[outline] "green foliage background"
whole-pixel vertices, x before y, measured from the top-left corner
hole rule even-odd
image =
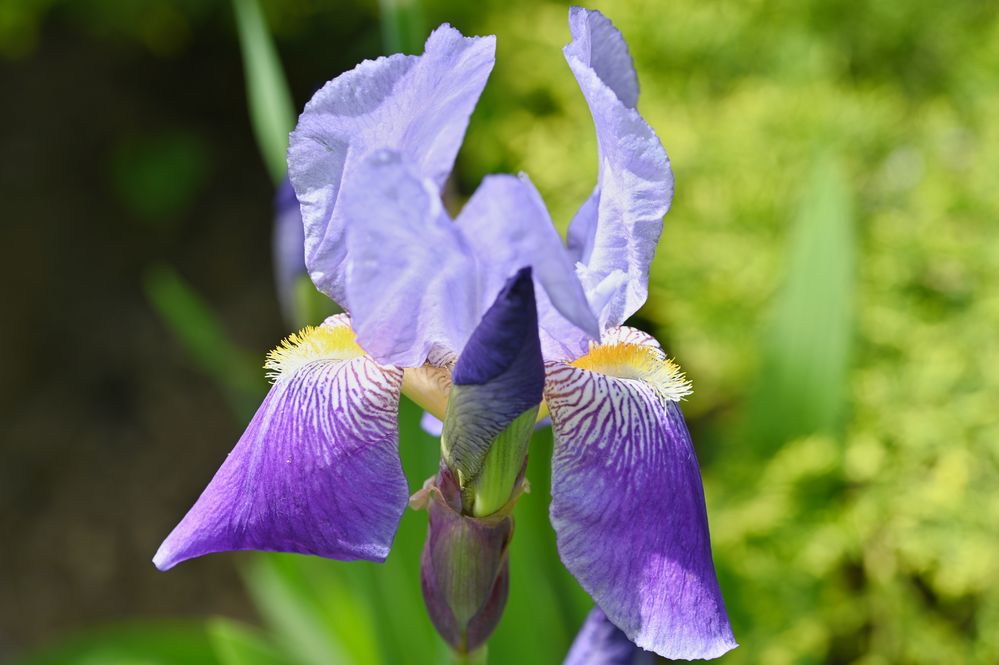
[[[722,663],[996,663],[999,654],[999,260],[999,7],[977,0],[926,3],[831,0],[671,1],[595,2],[628,38],[643,87],[639,108],[663,140],[673,162],[677,193],[652,272],[651,297],[635,323],[656,333],[694,381],[695,393],[684,406],[703,467],[716,562],[740,647]],[[177,662],[177,649],[228,665],[263,663],[425,663],[445,653],[423,613],[417,573],[426,517],[408,513],[387,565],[343,564],[290,556],[260,556],[243,572],[266,628],[263,633],[215,618],[206,626],[84,640],[30,662]],[[476,3],[436,0],[423,5],[423,25],[449,21],[467,33],[499,35],[497,65],[458,160],[457,191],[467,196],[486,172],[524,170],[533,178],[561,229],[596,182],[596,149],[590,116],[559,51],[568,38],[564,3],[521,0]],[[559,564],[546,516],[549,433],[532,443],[530,474],[534,490],[518,507],[509,607],[489,649],[493,663],[559,663],[590,602]],[[240,409],[261,386],[245,374],[243,350],[226,349],[222,327],[178,278],[162,266],[149,273],[150,300]],[[402,452],[414,489],[434,470],[435,442],[417,429],[418,412],[406,406]],[[30,48],[30,27],[49,3],[22,3],[0,11],[0,33],[8,53]],[[295,45],[310,3],[264,3],[280,50]],[[152,48],[169,47],[173,17],[203,21],[198,3],[150,2],[167,18],[137,32]],[[112,3],[92,2],[84,20],[100,29],[130,33],[128,12]],[[337,11],[371,16],[378,9],[369,3],[345,3]],[[92,656],[108,642],[122,645],[124,657]]]

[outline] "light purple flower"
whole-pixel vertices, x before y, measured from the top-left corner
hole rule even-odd
[[[573,218],[566,247],[556,233],[541,197],[526,176],[487,176],[455,220],[445,210],[440,196],[471,115],[493,65],[495,38],[465,37],[446,24],[432,33],[421,56],[397,55],[363,63],[325,85],[307,105],[289,142],[289,173],[304,217],[306,265],[316,286],[350,312],[288,339],[268,360],[275,384],[235,449],[196,504],[162,546],[154,561],[163,570],[191,557],[222,550],[255,549],[301,552],[341,559],[384,560],[406,503],[407,485],[399,463],[395,413],[401,391],[438,418],[444,417],[456,357],[469,366],[490,367],[492,351],[468,340],[513,274],[534,282],[541,349],[546,363],[544,398],[557,442],[553,456],[551,518],[562,560],[615,626],[637,646],[670,658],[713,658],[736,646],[713,568],[700,470],[678,403],[689,391],[689,384],[651,336],[620,325],[645,302],[650,266],[673,192],[670,162],[657,136],[637,112],[638,85],[630,55],[620,32],[600,13],[573,7],[569,19],[572,40],[563,50],[596,124],[599,164],[597,186]],[[504,390],[490,397],[489,422],[467,424],[499,431],[524,410],[517,393],[531,394],[534,378],[503,370]]]

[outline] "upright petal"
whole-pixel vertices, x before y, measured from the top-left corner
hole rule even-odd
[[[648,271],[662,230],[662,218],[669,209],[673,191],[673,178],[668,158],[658,138],[636,109],[638,84],[628,49],[619,31],[599,12],[573,7],[569,18],[572,40],[564,49],[564,55],[580,86],[591,112],[596,127],[599,165],[597,186],[571,223],[568,236],[570,250],[580,263],[579,275],[591,304],[603,328],[619,325],[642,306],[647,296]]]
[[[431,179],[440,191],[451,170],[471,114],[494,64],[495,37],[467,38],[445,24],[432,33],[421,56],[396,55],[365,62],[326,84],[307,105],[289,142],[289,175],[302,206],[306,235],[306,262],[317,287],[344,307],[353,308],[345,289],[344,219],[338,205],[343,177],[372,150],[387,147],[401,152],[416,165],[421,176]]]
[[[677,400],[690,390],[680,371],[656,348],[639,343],[615,343],[598,347],[572,364],[550,364],[544,395],[551,411],[556,444],[553,460],[551,516],[562,560],[615,625],[639,646],[668,658],[715,658],[736,646],[714,571],[703,492],[697,460]]]
[[[312,554],[342,560],[384,561],[409,497],[398,453],[397,411],[402,370],[381,366],[363,355],[355,343],[344,315],[292,337],[271,354],[268,365],[276,374],[276,381],[245,432],[199,499],[161,546],[153,561],[163,571],[184,560],[215,552],[248,549]]]
[[[573,643],[563,665],[653,665],[656,660],[653,654],[638,647],[616,626],[610,621],[599,607],[593,607]]]
[[[483,266],[480,297],[484,309],[492,302],[508,277],[521,267],[532,266],[535,281],[548,297],[538,300],[541,329],[555,328],[549,336],[555,339],[570,336],[599,339],[600,332],[596,318],[591,310],[570,258],[553,224],[541,197],[527,176],[493,175],[485,178],[457,218],[457,224]]]
[[[347,226],[346,245],[351,257],[346,286],[358,343],[377,361],[404,367],[420,367],[433,351],[461,349],[473,329],[478,315],[475,259],[456,225],[449,219],[431,180],[420,177],[414,165],[397,152],[377,151],[366,160],[349,176],[343,202],[344,215],[351,220]]]

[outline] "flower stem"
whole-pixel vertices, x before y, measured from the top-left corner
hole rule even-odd
[[[450,665],[487,665],[487,648],[484,646],[479,649],[470,653],[460,653],[455,650],[450,650],[451,658]]]

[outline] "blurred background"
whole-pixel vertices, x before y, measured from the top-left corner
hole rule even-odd
[[[279,58],[296,110],[323,81],[388,50],[417,51],[430,28],[447,20],[465,33],[498,35],[497,64],[469,129],[453,178],[453,204],[460,205],[486,173],[527,171],[562,231],[596,180],[593,123],[559,49],[568,39],[567,2],[426,0],[420,8],[363,0],[261,0],[261,4],[215,0],[0,0],[0,188],[4,365],[0,413],[0,661],[14,663],[297,665],[436,662],[443,649],[423,611],[417,576],[426,514],[407,513],[391,557],[384,566],[290,556],[216,555],[159,574],[149,561],[159,543],[197,497],[237,438],[264,389],[262,356],[292,329],[281,315],[272,268],[272,206],[278,169],[258,151],[247,103],[247,76]],[[716,564],[740,648],[720,659],[725,663],[999,663],[999,344],[999,5],[989,0],[952,0],[947,3],[862,0],[633,1],[590,3],[610,16],[630,43],[642,86],[639,109],[661,137],[673,162],[677,193],[653,267],[650,300],[632,323],[655,334],[693,380],[694,394],[684,405],[704,473]],[[559,563],[546,514],[550,432],[540,432],[531,446],[531,492],[517,508],[509,606],[489,649],[492,663],[559,664],[591,603]],[[413,489],[435,470],[436,442],[418,428],[419,412],[405,405],[401,450]]]

